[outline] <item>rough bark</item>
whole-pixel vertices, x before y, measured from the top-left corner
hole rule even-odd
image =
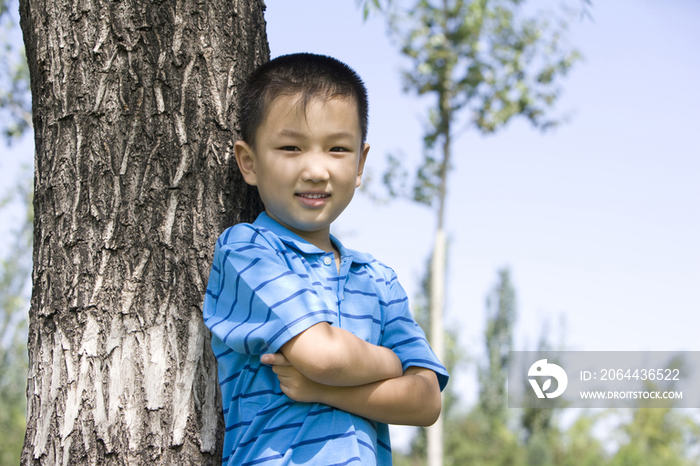
[[[269,58],[262,1],[236,0],[20,0],[21,19],[31,76],[35,138],[35,224],[33,286],[29,328],[28,423],[22,459],[24,465],[61,465],[220,464],[223,430],[215,362],[200,312],[216,237],[226,226],[251,219],[262,209],[257,195],[242,182],[231,150],[237,133],[236,109],[238,85],[251,69]]]

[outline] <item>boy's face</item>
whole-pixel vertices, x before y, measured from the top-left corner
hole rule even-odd
[[[308,102],[305,113],[299,102],[299,95],[277,97],[269,106],[265,120],[255,134],[255,150],[243,141],[237,141],[235,147],[237,161],[245,180],[249,184],[257,186],[268,215],[309,242],[327,250],[330,245],[330,225],[348,205],[360,183],[369,145],[362,143],[356,102],[351,98],[313,98]]]

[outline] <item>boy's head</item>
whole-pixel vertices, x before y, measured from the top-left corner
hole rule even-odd
[[[366,88],[357,73],[342,62],[328,56],[305,53],[297,53],[278,57],[262,65],[251,74],[243,88],[240,107],[241,139],[254,148],[256,132],[265,119],[271,103],[279,96],[299,95],[303,110],[311,98],[320,98],[324,100],[336,97],[351,98],[356,103],[363,144],[366,140],[368,127],[368,101]]]
[[[245,182],[257,187],[267,213],[278,222],[311,243],[328,252],[332,249],[329,234],[331,224],[348,205],[360,183],[369,146],[365,141],[367,121],[367,100],[365,88],[358,76],[347,66],[329,57],[306,54],[279,57],[253,73],[244,91],[242,102],[242,139],[235,142],[234,149],[237,163]]]

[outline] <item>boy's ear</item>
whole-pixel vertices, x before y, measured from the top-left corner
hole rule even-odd
[[[358,165],[358,170],[356,184],[356,188],[359,188],[361,184],[361,180],[366,160],[370,147],[368,143],[364,143],[362,150],[360,154],[360,157]]]
[[[234,147],[235,157],[240,171],[246,183],[253,186],[257,186],[257,181],[255,167],[255,154],[251,146],[244,141],[240,140],[235,142]]]

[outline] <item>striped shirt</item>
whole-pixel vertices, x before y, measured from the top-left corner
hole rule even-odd
[[[406,295],[393,271],[368,255],[344,248],[336,238],[331,238],[341,255],[340,273],[336,266],[333,253],[324,251],[302,239],[264,213],[252,224],[239,224],[226,230],[218,239],[203,308],[205,323],[212,332],[212,347],[217,358],[226,427],[223,463],[232,466],[260,465],[269,466],[306,464],[323,465],[391,465],[391,454],[388,426],[321,404],[295,402],[282,393],[276,376],[270,367],[260,363],[260,354],[278,352],[284,343],[315,324],[323,322],[342,328],[371,343],[391,348],[402,362],[404,370],[411,366],[430,368],[437,373],[441,390],[447,382],[448,374],[431,350],[422,331],[411,316]]]

